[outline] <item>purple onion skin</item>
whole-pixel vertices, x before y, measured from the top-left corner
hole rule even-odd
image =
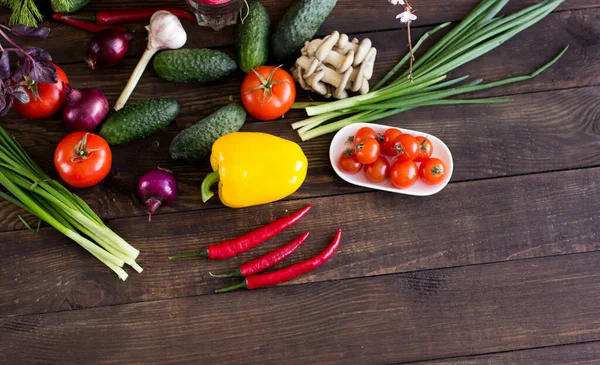
[[[106,29],[99,32],[95,33],[90,42],[88,48],[88,54],[85,60],[88,65],[93,69],[100,67],[111,67],[120,63],[123,59],[128,51],[129,43],[134,37],[131,33],[123,33],[113,29]]]
[[[63,110],[63,119],[68,128],[73,131],[82,131],[89,132],[94,130],[104,119],[107,115],[109,110],[109,104],[104,94],[100,91],[93,88],[89,88],[78,90],[71,88],[69,84],[63,84],[63,88],[67,94],[65,104]]]
[[[150,171],[140,178],[138,185],[138,196],[144,203],[147,209],[150,221],[153,213],[161,206],[168,206],[175,200],[178,192],[176,181],[171,171],[160,169]]]

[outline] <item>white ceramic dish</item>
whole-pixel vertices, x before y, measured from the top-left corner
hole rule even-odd
[[[350,146],[347,143],[348,137],[353,136],[360,128],[365,126],[373,128],[376,132],[382,134],[389,128],[396,128],[390,126],[368,123],[356,123],[340,129],[334,137],[330,146],[330,158],[331,164],[336,173],[344,180],[352,184],[369,188],[403,194],[418,196],[427,196],[435,194],[442,190],[448,183],[451,178],[453,171],[453,161],[451,153],[447,146],[438,138],[429,134],[417,131],[399,128],[404,133],[410,134],[414,136],[427,136],[431,142],[433,147],[433,152],[432,157],[436,157],[442,160],[446,167],[447,171],[446,177],[441,183],[433,185],[426,184],[420,179],[411,187],[404,189],[399,189],[393,186],[388,180],[378,183],[373,183],[366,178],[362,170],[356,174],[348,174],[340,170],[338,166],[338,161],[342,152]],[[389,158],[388,161],[392,162]]]

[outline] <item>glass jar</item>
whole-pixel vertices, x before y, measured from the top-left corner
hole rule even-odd
[[[244,0],[186,0],[192,12],[195,16],[199,25],[204,26],[209,26],[215,30],[218,31],[227,25],[235,24],[241,8],[244,3]]]

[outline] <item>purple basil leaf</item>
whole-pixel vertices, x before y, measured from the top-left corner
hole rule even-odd
[[[30,102],[30,98],[29,95],[23,86],[18,86],[12,91],[12,95],[16,100],[22,104],[26,104]]]
[[[36,61],[44,63],[53,61],[52,60],[52,58],[48,52],[40,48],[28,48],[27,50],[27,54],[31,56]]]
[[[8,52],[4,51],[0,51],[0,80],[2,80],[6,79],[10,77],[10,64]]]
[[[46,64],[38,62],[33,62],[31,69],[29,73],[29,77],[39,83],[49,83],[53,84],[58,82],[58,77],[56,69],[52,64]]]
[[[44,39],[49,35],[50,29],[46,27],[38,27],[40,28],[31,27],[21,24],[11,26],[11,32],[16,36],[21,38],[25,38]]]
[[[18,68],[14,71],[10,79],[16,82],[20,82],[23,80],[24,76],[29,74],[31,67],[31,63],[30,59],[26,58],[27,59],[21,60],[21,61]]]
[[[1,105],[0,112],[0,116],[5,116],[9,111],[12,106],[13,102],[14,99],[12,95],[8,94],[7,95],[0,97],[0,107]]]

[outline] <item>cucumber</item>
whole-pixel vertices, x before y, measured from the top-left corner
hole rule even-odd
[[[51,0],[51,6],[53,11],[59,13],[67,14],[76,12],[88,4],[92,0]]]
[[[236,62],[223,52],[209,49],[180,49],[178,50],[168,50],[160,53],[153,59],[153,67],[158,76],[168,81],[183,82],[195,82],[206,83],[216,81],[227,76],[236,70],[237,66]]]
[[[246,117],[246,111],[240,104],[234,103],[223,107],[199,122],[183,130],[172,140],[169,150],[172,158],[176,160],[180,159],[191,160],[207,157],[211,154],[211,149],[213,144],[216,140],[224,135],[238,131],[244,124]]]
[[[270,22],[268,11],[258,1],[254,1],[249,6],[248,15],[242,24],[239,20],[236,26],[236,54],[238,66],[244,73],[248,73],[253,69],[265,64],[268,56],[268,49]]]
[[[312,40],[321,25],[336,5],[337,0],[297,0],[285,13],[272,35],[271,40],[271,47],[270,51],[273,58],[279,62],[283,62],[300,57],[300,51],[306,41]]]
[[[150,99],[143,101],[128,105],[111,115],[102,126],[99,133],[109,144],[120,144],[145,137],[160,130],[170,124],[179,113],[179,105],[175,100],[167,99]]]

